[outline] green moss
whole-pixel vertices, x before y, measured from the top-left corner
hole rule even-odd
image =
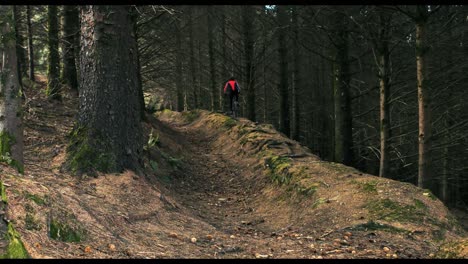
[[[0,131],[0,162],[6,162],[8,165],[13,167],[17,169],[19,173],[23,174],[24,172],[24,165],[15,160],[11,157],[11,147],[16,141],[14,137],[7,132],[6,131],[2,131],[1,133]]]
[[[5,187],[2,181],[0,181],[0,197],[2,202],[7,203],[7,199]]]
[[[415,207],[419,209],[427,210],[428,208],[422,201],[417,199],[413,199],[415,204]]]
[[[182,116],[185,120],[186,122],[191,123],[197,119],[199,117],[200,113],[196,110],[191,110],[193,111],[186,111],[182,112]]]
[[[102,143],[107,141],[101,140],[99,135],[91,139],[86,128],[84,127],[78,127],[73,129],[69,136],[69,144],[67,147],[67,157],[66,166],[72,173],[85,172],[94,173],[94,171],[107,172],[117,171],[117,163],[115,155],[105,151],[112,148]],[[97,144],[101,144],[103,146],[96,147]]]
[[[23,259],[30,258],[28,253],[25,248],[20,238],[20,236],[14,228],[13,224],[10,222],[8,225],[7,229],[6,239],[9,243],[5,254],[1,255],[0,254],[0,259]]]
[[[359,186],[358,187],[361,191],[372,194],[377,194],[377,187],[378,181],[374,180],[372,180],[364,182],[353,180],[350,182]]]
[[[274,182],[280,185],[285,184],[289,184],[291,180],[291,174],[287,172],[287,170],[290,166],[290,158],[283,157],[279,156],[272,156],[265,159],[265,164],[269,171],[269,175],[273,182]]]
[[[379,220],[393,221],[412,222],[419,222],[425,214],[425,210],[412,205],[401,204],[397,202],[393,201],[389,199],[382,199],[378,200],[374,200],[367,203],[366,206],[372,218]]]
[[[160,152],[164,159],[169,163],[171,167],[179,169],[180,167],[181,169],[182,159],[182,158],[177,159],[166,153],[162,151],[160,151]]]
[[[234,119],[230,117],[226,117],[223,123],[224,127],[228,128],[229,129],[235,126],[236,124],[237,126],[237,120]]]
[[[380,230],[392,233],[409,233],[409,231],[399,228],[390,225],[378,223],[371,220],[366,223],[357,225],[347,229],[361,231],[373,231]]]
[[[360,173],[358,170],[352,167],[349,167],[340,163],[330,162],[323,162],[322,164],[325,168],[336,171],[336,172],[341,173]]]
[[[54,219],[50,221],[49,230],[49,234],[52,239],[58,240],[66,242],[79,242],[81,241],[84,234],[84,230],[77,230],[72,228],[67,224],[63,222],[60,222]]]
[[[35,202],[38,205],[44,205],[46,204],[46,200],[37,195],[33,194],[27,192],[25,195],[26,198],[31,200]]]
[[[158,169],[158,163],[155,161],[151,160],[149,161],[150,165],[150,166],[153,172],[156,172]]]

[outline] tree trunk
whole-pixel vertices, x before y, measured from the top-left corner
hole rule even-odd
[[[340,12],[336,14],[335,28],[336,27],[337,34],[335,41],[336,48],[334,62],[334,100],[335,122],[335,161],[347,165],[352,165],[353,158],[352,149],[352,121],[350,91],[349,83],[350,81],[349,65],[348,50],[349,49],[347,23],[345,14]]]
[[[216,111],[218,107],[219,103],[218,101],[219,97],[219,90],[218,85],[216,85],[215,59],[214,56],[214,38],[212,12],[213,14],[213,7],[209,6],[207,9],[208,13],[207,17],[208,39],[208,51],[209,55],[210,75],[210,79],[211,103],[210,107],[211,111]]]
[[[28,4],[26,7],[27,20],[27,24],[28,44],[28,50],[29,70],[29,78],[31,81],[35,81],[34,62],[34,53],[33,44],[32,33],[31,14],[31,8]]]
[[[20,26],[19,28],[20,22],[20,13],[19,6],[13,5],[13,12],[14,26],[16,41],[17,65],[18,72],[18,76],[20,87],[20,93],[24,96],[22,88],[22,80],[23,74],[26,75],[25,59],[25,55],[23,47],[23,37],[20,32]]]
[[[419,17],[416,22],[416,55],[417,77],[418,107],[418,112],[419,116],[418,127],[419,131],[418,135],[418,187],[431,189],[430,163],[431,125],[429,113],[430,106],[428,90],[429,80],[427,72],[427,64],[426,60],[428,48],[426,37],[427,10],[424,6],[422,7],[418,6],[419,12],[420,12]]]
[[[49,51],[48,60],[47,85],[46,92],[47,96],[51,99],[60,100],[61,97],[60,92],[60,83],[59,79],[60,71],[59,57],[58,46],[58,17],[57,6],[53,5],[48,5],[48,30],[49,28],[48,37],[48,47]]]
[[[189,22],[188,20],[189,32],[189,42],[190,62],[189,60],[191,73],[192,81],[192,85],[190,86],[193,90],[193,108],[197,109],[199,107],[198,92],[198,88],[197,75],[195,61],[194,45],[193,26],[193,13],[192,8],[188,8]]]
[[[96,171],[107,172],[120,172],[126,169],[136,170],[140,169],[143,143],[140,111],[137,63],[137,46],[134,29],[131,19],[129,6],[112,6],[97,5],[81,7],[81,37],[80,66],[79,97],[80,103],[78,121],[70,135],[71,141],[67,149],[67,168],[74,173],[92,172]]]
[[[79,16],[77,6],[69,5],[64,5],[64,13],[63,32],[64,36],[63,55],[63,65],[62,80],[73,90],[77,90],[78,88],[77,74],[75,54],[75,49],[79,47],[75,47],[76,42],[76,38],[78,38],[79,24]]]
[[[294,71],[293,80],[293,112],[293,126],[291,138],[297,141],[299,141],[300,130],[301,126],[300,121],[301,106],[300,102],[300,93],[302,90],[302,83],[300,71],[300,68],[302,64],[300,52],[300,38],[298,16],[298,10],[295,5],[292,10],[292,18],[294,38],[293,40],[294,44],[294,66],[293,73]]]
[[[182,36],[180,21],[176,21],[175,30],[176,30],[175,34],[176,40],[176,52],[175,71],[175,75],[176,81],[175,79],[176,89],[176,97],[177,105],[176,107],[177,111],[183,111],[184,107],[183,89],[182,76],[182,44],[181,40]]]
[[[133,26],[133,31],[135,35],[136,52],[137,52],[136,58],[137,70],[138,92],[138,96],[140,107],[140,115],[141,121],[145,121],[146,120],[145,111],[145,105],[143,89],[141,71],[140,57],[140,53],[138,47],[138,36],[139,38],[138,31],[138,13],[136,9],[132,7],[130,11],[131,18]]]
[[[381,10],[380,15],[380,26],[379,41],[377,49],[378,53],[380,97],[380,162],[379,177],[388,177],[389,157],[389,149],[388,145],[390,125],[390,115],[389,104],[390,86],[389,82],[390,74],[389,57],[390,59],[389,48],[388,44],[390,39],[389,27],[390,19]]]
[[[245,78],[244,76],[245,83],[243,87],[245,87],[246,95],[246,117],[252,121],[256,121],[256,105],[255,80],[254,75],[255,71],[253,62],[254,42],[254,32],[253,28],[254,24],[253,21],[255,14],[254,10],[252,6],[242,6],[243,33],[244,37]],[[242,87],[242,82],[240,85]]]
[[[285,6],[277,5],[278,32],[278,48],[280,79],[279,89],[280,97],[280,103],[279,130],[289,137],[290,135],[290,126],[289,99],[288,78],[288,74],[287,70],[288,66],[287,57],[287,43],[285,37],[288,23],[287,20],[288,19],[286,13]]]
[[[23,173],[23,131],[21,118],[22,114],[19,97],[19,82],[17,66],[16,45],[14,33],[13,6],[0,6],[0,17],[5,21],[1,24],[0,33],[2,39],[0,46],[0,52],[2,59],[0,66],[0,160],[5,161],[17,168],[20,173]]]

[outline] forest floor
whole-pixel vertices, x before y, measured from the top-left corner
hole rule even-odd
[[[244,119],[235,120],[222,115],[201,111],[179,113],[168,111],[149,116],[144,128],[146,138],[151,133],[158,144],[147,147],[144,176],[128,171],[118,174],[98,174],[98,177],[73,176],[60,169],[66,154],[67,135],[72,129],[78,106],[76,95],[67,92],[61,102],[48,102],[43,93],[45,80],[40,78],[37,83],[26,88],[27,99],[24,106],[25,173],[21,177],[11,168],[0,163],[0,179],[6,187],[8,207],[5,217],[13,223],[31,258],[325,258],[401,258],[468,257],[468,243],[462,225],[466,225],[467,217],[462,212],[458,222],[443,205],[428,192],[407,184],[368,175],[339,164],[324,162],[296,142],[289,140],[269,126],[256,124]]]

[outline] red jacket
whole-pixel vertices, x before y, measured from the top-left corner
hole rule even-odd
[[[228,85],[230,87],[232,91],[236,91],[236,89],[239,94],[240,92],[240,88],[237,82],[238,81],[232,80],[230,80],[225,84],[224,89],[224,93],[228,93],[227,92]]]

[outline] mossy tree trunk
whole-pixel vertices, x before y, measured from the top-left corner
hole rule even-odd
[[[13,6],[0,6],[0,33],[1,37],[0,50],[0,54],[2,58],[2,62],[0,65],[0,160],[5,161],[14,166],[21,172],[23,171],[23,130],[21,116],[21,112],[19,96],[19,82],[17,66],[16,45],[15,36],[13,14]]]
[[[58,7],[55,5],[48,5],[48,48],[49,50],[48,61],[47,82],[48,80],[46,91],[47,96],[51,99],[59,100],[61,99],[60,90],[60,79],[59,81],[60,73],[59,54],[58,50],[59,46],[58,32],[59,34],[58,25]]]
[[[76,66],[75,49],[80,48],[76,46],[77,41],[79,29],[79,17],[78,10],[77,6],[71,5],[64,5],[63,32],[64,37],[63,54],[63,63],[62,80],[73,90],[77,90],[78,88],[77,71]]]
[[[80,103],[78,120],[71,134],[71,141],[67,149],[67,156],[66,167],[74,173],[99,171],[106,172],[120,172],[125,169],[138,170],[141,166],[141,160],[143,144],[140,110],[137,64],[137,44],[135,38],[134,26],[131,21],[130,6],[115,6],[94,5],[81,7],[81,38],[79,96]]]
[[[31,6],[27,5],[26,7],[27,23],[28,44],[28,58],[29,66],[28,64],[29,72],[29,78],[31,81],[35,81],[34,62],[34,51],[32,35],[31,11]]]
[[[256,121],[256,108],[255,77],[254,79],[255,69],[253,60],[254,50],[254,23],[255,11],[253,6],[242,6],[242,12],[244,47],[245,71],[244,84],[240,83],[242,93],[242,87],[245,87],[246,97],[246,117],[252,121]]]
[[[289,137],[290,135],[290,115],[289,98],[288,75],[288,68],[287,55],[288,57],[286,35],[288,23],[288,18],[286,13],[285,6],[279,5],[277,6],[278,40],[278,46],[279,68],[280,77],[279,90],[280,98],[279,96],[280,105],[279,126],[279,130]]]
[[[334,105],[335,127],[335,140],[334,157],[335,161],[347,165],[352,165],[353,159],[352,144],[353,146],[352,135],[352,123],[351,104],[350,91],[349,54],[348,56],[349,48],[349,33],[347,27],[347,16],[343,13],[345,8],[339,8],[334,15],[334,27],[335,31],[334,42],[335,50],[333,76],[334,80]]]

